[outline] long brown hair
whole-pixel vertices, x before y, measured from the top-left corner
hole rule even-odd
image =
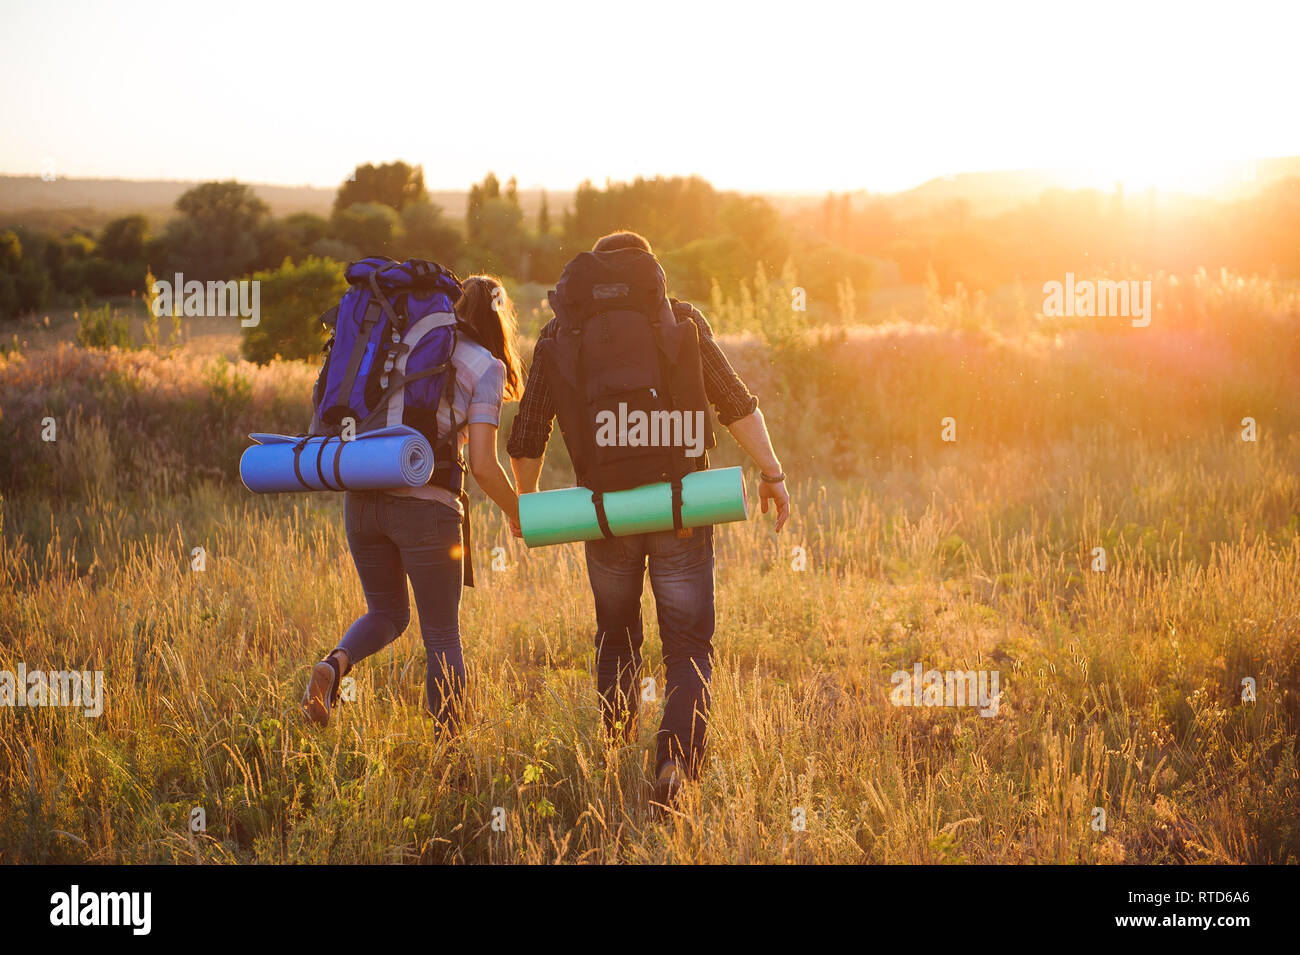
[[[506,376],[503,398],[508,401],[519,400],[523,391],[523,375],[522,364],[514,343],[517,327],[517,323],[514,307],[499,279],[489,275],[472,275],[463,280],[461,296],[454,306],[458,320],[467,326],[475,339],[495,357],[505,364]]]

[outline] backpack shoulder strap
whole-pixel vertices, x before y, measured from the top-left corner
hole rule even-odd
[[[354,340],[337,393],[339,402],[345,402],[352,392],[369,340],[372,329],[379,321],[381,307],[371,298],[366,304],[360,328]]]
[[[368,281],[374,301],[378,302],[392,325],[400,333],[404,333],[406,329],[406,323],[404,318],[400,316],[380,287],[378,280],[378,270],[369,272]]]
[[[410,325],[400,341],[383,343],[381,347],[385,360],[381,382],[381,392],[364,421],[359,424],[359,430],[366,430],[386,419],[395,418],[386,422],[391,425],[401,423],[401,409],[395,409],[395,413],[390,416],[390,406],[393,400],[399,396],[409,382],[440,373],[451,365],[451,351],[447,360],[436,366],[412,373],[406,373],[405,359],[424,336],[441,327],[452,324],[452,320],[445,317],[448,313],[431,313]]]

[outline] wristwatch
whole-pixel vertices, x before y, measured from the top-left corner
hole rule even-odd
[[[774,476],[770,476],[760,470],[760,478],[762,482],[770,484],[779,484],[784,482],[786,478],[784,471]]]

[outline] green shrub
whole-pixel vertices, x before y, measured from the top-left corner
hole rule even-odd
[[[146,266],[114,262],[97,256],[65,261],[60,270],[60,286],[74,296],[107,296],[128,294],[137,287]]]
[[[222,419],[234,419],[248,407],[252,398],[252,379],[233,368],[224,356],[218,356],[214,361],[203,368],[203,381],[209,391],[212,402]]]
[[[241,352],[246,359],[261,364],[269,362],[277,355],[286,358],[313,359],[320,353],[327,336],[319,320],[321,315],[336,303],[346,289],[343,265],[332,260],[309,257],[297,266],[288,261],[278,269],[254,273],[253,280],[261,283],[261,311],[259,324],[245,329]]]
[[[50,290],[50,278],[44,269],[44,260],[47,250],[47,243],[43,235],[21,228],[0,233],[0,318],[13,317],[45,308]]]
[[[99,308],[87,309],[74,313],[77,321],[76,341],[81,347],[104,349],[115,347],[129,349],[132,345],[129,327],[129,319],[107,303]]]
[[[0,318],[9,318],[19,314],[19,296],[17,284],[13,276],[0,271]]]
[[[352,205],[335,213],[332,220],[334,237],[363,250],[363,255],[394,254],[404,236],[402,220],[398,213],[387,205],[371,202],[365,202]]]

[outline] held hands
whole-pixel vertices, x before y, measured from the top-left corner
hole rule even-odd
[[[523,539],[519,515],[518,504],[518,498],[516,494],[514,505],[511,511],[507,511],[505,515],[511,534],[516,538]]]
[[[758,487],[761,513],[768,514],[770,504],[774,502],[776,506],[776,521],[774,530],[779,533],[787,521],[790,511],[790,498],[784,481],[773,483],[760,479]]]
[[[519,515],[518,501],[520,496],[529,493],[536,493],[540,490],[538,478],[540,473],[540,460],[530,469],[522,468],[520,459],[512,459],[512,469],[514,470],[517,483],[513,511],[506,514],[508,525],[513,536],[519,539],[523,539]],[[526,469],[531,473],[523,473]]]

